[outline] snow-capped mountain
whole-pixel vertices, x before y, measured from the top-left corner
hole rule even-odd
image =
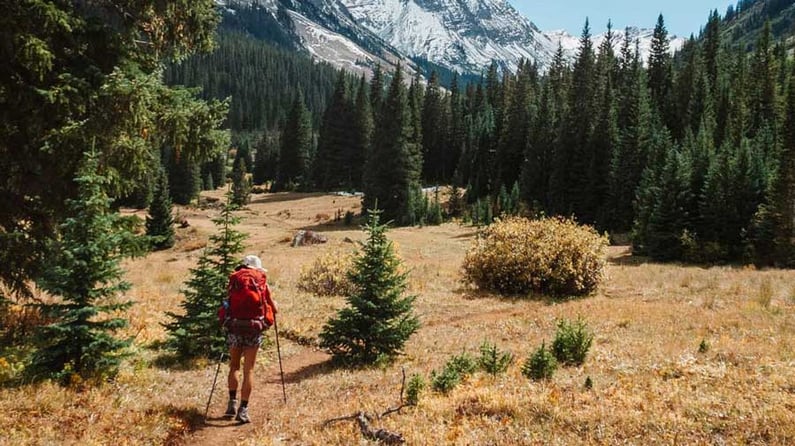
[[[388,69],[399,62],[410,75],[417,70],[417,62],[424,60],[445,68],[467,74],[479,74],[494,60],[502,69],[514,71],[521,59],[537,62],[542,69],[551,61],[559,42],[570,57],[574,56],[579,45],[579,38],[564,31],[543,32],[504,0],[216,0],[227,15],[234,15],[246,8],[258,10],[262,27],[281,27],[295,43],[318,59],[349,71],[369,74],[378,63]],[[648,57],[653,30],[630,28],[631,38],[639,40],[640,53],[644,60]],[[671,52],[680,48],[685,40],[671,36]],[[605,35],[600,34],[593,37],[595,49],[600,45]],[[623,32],[616,32],[616,50],[623,39]]]
[[[460,72],[479,72],[495,59],[503,68],[514,70],[522,58],[544,64],[551,60],[556,45],[531,22],[504,0],[340,0],[357,22],[409,57],[425,59]]]
[[[580,44],[580,37],[571,34],[564,30],[545,31],[546,36],[553,42],[556,49],[559,42],[565,54],[571,59],[575,57]],[[629,37],[633,43],[637,38],[639,53],[642,61],[646,62],[650,53],[653,34],[653,29],[643,29],[635,27],[628,27]],[[669,45],[671,53],[680,49],[687,39],[673,35],[669,35]],[[624,31],[620,30],[613,30],[614,39],[613,48],[617,53],[622,46],[624,39]],[[606,37],[607,32],[592,36],[595,51],[601,45]]]

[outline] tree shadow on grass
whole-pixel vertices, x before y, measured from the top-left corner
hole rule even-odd
[[[515,303],[526,302],[538,302],[547,305],[551,305],[560,304],[565,302],[583,299],[591,295],[586,295],[578,296],[574,295],[568,296],[562,296],[533,292],[526,294],[501,294],[494,292],[468,288],[464,287],[460,287],[452,291],[462,296],[463,299],[468,300],[493,299],[499,300],[505,302]]]
[[[610,257],[608,258],[608,262],[613,265],[620,266],[638,266],[649,263],[652,263],[652,261],[649,257],[643,256],[633,255],[630,249],[629,251],[624,252],[619,255]]]
[[[156,368],[163,370],[169,370],[184,371],[195,370],[207,366],[211,361],[205,358],[196,359],[194,358],[185,358],[173,352],[165,351],[160,351],[152,363]]]
[[[288,384],[297,384],[305,380],[330,373],[340,368],[342,368],[341,365],[330,359],[317,363],[310,364],[292,372],[285,373],[284,378],[284,382]],[[276,378],[265,381],[270,384],[281,383],[281,378],[277,376]]]
[[[169,423],[169,428],[166,437],[163,442],[164,445],[173,445],[184,444],[186,437],[191,434],[202,429],[206,426],[204,416],[198,408],[192,407],[179,407],[172,404],[163,407],[158,411],[166,414],[173,422]],[[152,415],[155,409],[150,409],[148,414]]]

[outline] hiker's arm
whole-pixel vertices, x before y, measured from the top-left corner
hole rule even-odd
[[[279,312],[276,306],[274,301],[272,300],[270,290],[268,285],[266,284],[264,288],[264,292],[263,294],[265,299],[268,304],[273,310],[274,315]]]

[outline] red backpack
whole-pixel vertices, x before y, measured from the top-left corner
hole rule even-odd
[[[229,321],[246,321],[265,322],[259,332],[274,324],[274,314],[269,291],[264,273],[250,268],[241,268],[230,275],[228,287],[228,308],[223,307],[219,312],[219,317],[226,327],[231,329],[240,324],[229,323]]]

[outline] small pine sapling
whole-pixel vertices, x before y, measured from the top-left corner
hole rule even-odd
[[[156,182],[152,200],[146,218],[146,235],[151,238],[152,247],[157,250],[167,249],[172,247],[175,242],[175,236],[173,212],[173,206],[170,197],[168,182],[168,178],[165,172],[161,170],[159,174]]]
[[[426,385],[425,379],[421,375],[417,374],[413,374],[409,380],[406,391],[406,404],[411,406],[415,406],[419,403],[419,398]]]
[[[251,185],[247,174],[245,161],[240,157],[235,164],[232,173],[232,204],[238,207],[244,206],[249,202],[251,190]]]
[[[496,345],[484,340],[484,341],[480,348],[480,355],[478,362],[481,369],[495,377],[499,374],[505,372],[514,359],[513,353],[507,352],[503,352],[499,351]]]
[[[575,323],[564,319],[558,321],[556,335],[552,345],[552,350],[557,360],[565,365],[576,366],[582,365],[592,344],[593,338],[593,334],[589,329],[584,320],[578,319]]]
[[[551,351],[546,348],[545,343],[542,343],[541,347],[528,357],[522,367],[522,374],[526,377],[534,380],[551,379],[557,368],[557,361]]]
[[[472,356],[465,352],[460,355],[456,355],[450,358],[445,364],[441,372],[437,374],[434,370],[431,374],[432,385],[433,389],[442,393],[447,393],[457,386],[469,375],[475,372],[477,368],[476,361]]]
[[[449,393],[453,389],[460,383],[462,379],[460,374],[454,369],[445,366],[439,374],[435,370],[431,372],[431,378],[432,388],[436,391],[445,394]]]

